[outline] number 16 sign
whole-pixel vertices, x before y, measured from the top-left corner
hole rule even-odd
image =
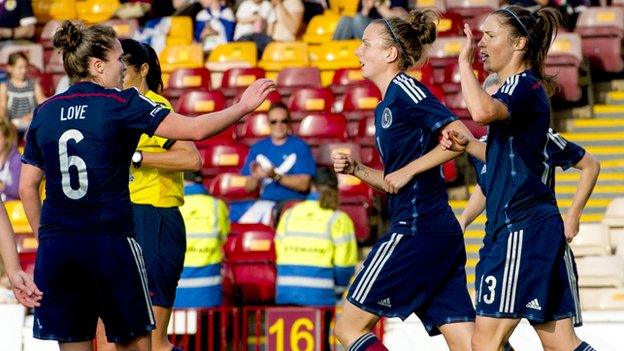
[[[280,307],[276,308],[269,308],[266,312],[266,323],[268,330],[266,334],[268,336],[267,343],[267,350],[282,351],[320,351],[322,343],[320,325],[321,327],[321,315],[320,311],[313,308],[290,307]]]

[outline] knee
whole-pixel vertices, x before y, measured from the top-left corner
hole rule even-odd
[[[502,346],[502,344],[483,334],[479,334],[475,332],[471,340],[471,347],[472,351],[490,351],[499,350]]]
[[[334,331],[335,335],[343,346],[348,347],[349,345],[344,343],[348,341],[348,339],[347,335],[349,335],[351,330],[350,329],[348,323],[345,322],[345,319],[340,316],[339,316],[336,321],[335,328],[334,326]]]

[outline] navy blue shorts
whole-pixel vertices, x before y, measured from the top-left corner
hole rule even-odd
[[[476,269],[477,299],[477,313],[482,316],[498,318],[526,318],[532,325],[571,317],[576,327],[582,324],[578,294],[577,273],[573,255],[567,244],[564,234],[563,222],[559,214],[545,218],[514,223],[484,240],[484,246],[480,252],[480,261]]]
[[[435,234],[406,235],[397,233],[391,233],[384,236],[374,245],[349,290],[347,298],[354,305],[377,316],[398,317],[404,320],[413,312],[418,316],[431,336],[440,334],[438,327],[450,323],[475,321],[475,312],[468,292],[465,269],[466,257],[464,241],[461,233],[451,235]]]
[[[109,342],[126,343],[139,336],[146,335],[155,327],[155,323],[147,287],[147,277],[140,247],[134,239],[117,235],[106,236],[84,234],[43,238],[39,244],[34,277],[36,284],[44,294],[40,307],[35,308],[33,332],[35,338],[63,342],[78,342],[92,340],[95,334],[98,317],[103,320]]]
[[[159,208],[147,205],[139,205],[133,204],[133,209],[136,238],[142,249],[147,269],[150,296],[154,305],[164,307],[172,307],[174,303],[176,290],[183,268],[186,245],[186,238],[184,222],[178,208]]]

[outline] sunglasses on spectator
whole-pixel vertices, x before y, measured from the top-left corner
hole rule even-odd
[[[284,124],[288,124],[288,119],[282,119],[280,120],[271,120],[268,122],[272,125],[279,124],[277,123]]]

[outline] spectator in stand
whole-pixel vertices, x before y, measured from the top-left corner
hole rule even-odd
[[[358,6],[358,10],[354,17],[345,16],[341,17],[333,37],[334,40],[355,39],[361,39],[365,29],[373,20],[381,18],[398,17],[407,15],[408,0],[362,0]]]
[[[304,0],[304,16],[303,20],[306,25],[310,22],[311,18],[317,15],[322,15],[326,9],[327,9],[328,5],[326,0]]]
[[[26,130],[30,124],[35,107],[46,99],[39,84],[36,80],[27,78],[26,74],[28,66],[28,59],[24,53],[20,52],[16,52],[9,55],[7,69],[10,77],[8,81],[0,84],[0,118],[5,118],[9,120],[21,130]]]
[[[269,20],[275,17],[272,5],[269,0],[244,0],[240,5],[236,13],[236,19],[237,23],[234,36],[234,39],[238,41],[251,41],[255,42],[258,50],[258,57],[261,57],[266,46],[272,39],[267,33]]]
[[[185,173],[184,204],[180,209],[186,228],[187,247],[182,275],[178,285],[174,306],[185,308],[199,308],[220,306],[222,302],[222,288],[221,265],[223,258],[222,248],[230,228],[227,207],[223,201],[209,195],[203,186],[201,175],[196,173]]]
[[[35,25],[37,21],[33,14],[32,6],[30,0],[5,0],[0,3],[0,40],[4,41],[20,39],[31,39],[35,33]]]
[[[194,39],[202,44],[205,52],[210,51],[219,45],[233,40],[234,30],[236,24],[233,10],[224,1],[218,0],[200,0],[203,9],[196,15],[195,20]]]
[[[14,125],[5,119],[0,119],[0,201],[19,200],[18,188],[21,168],[21,156],[17,149],[17,131]]]
[[[289,134],[289,113],[287,107],[281,103],[272,105],[268,112],[271,133],[269,137],[263,139],[252,145],[242,170],[242,175],[249,176],[245,186],[248,192],[260,191],[260,201],[248,203],[231,203],[231,219],[238,222],[270,224],[274,208],[277,204],[277,214],[283,203],[289,200],[301,200],[305,199],[309,190],[311,179],[315,174],[316,166],[310,148],[302,139]]]
[[[295,41],[303,23],[304,7],[302,0],[271,0],[274,10],[274,17],[271,22],[269,33],[274,41]]]
[[[354,224],[347,214],[339,210],[338,181],[335,172],[328,168],[319,168],[312,182],[312,189],[306,200],[287,210],[281,218],[278,225],[275,240],[277,272],[276,295],[276,303],[315,306],[334,306],[345,290],[354,272],[354,268],[357,262],[357,244],[354,233]]]

